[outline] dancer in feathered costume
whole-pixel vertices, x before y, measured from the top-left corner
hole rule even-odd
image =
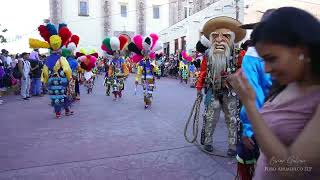
[[[144,95],[145,109],[149,107],[151,104],[153,95],[153,91],[155,86],[155,74],[157,71],[155,64],[151,62],[153,61],[151,60],[155,58],[155,52],[161,49],[162,49],[162,44],[158,39],[158,35],[154,34],[150,34],[150,35],[144,38],[140,35],[135,35],[137,36],[133,37],[133,42],[131,42],[128,46],[128,50],[134,53],[132,57],[133,62],[138,63],[138,68],[137,72],[136,81],[135,80],[136,87],[140,81],[142,85],[144,90]]]
[[[65,57],[61,56],[61,47],[65,45],[68,42],[72,35],[71,33],[65,24],[60,24],[58,29],[52,24],[40,25],[38,28],[40,34],[45,41],[42,41],[34,39],[29,39],[30,48],[47,48],[51,50],[51,54],[48,58],[43,68],[41,80],[47,84],[51,101],[51,104],[54,108],[55,113],[57,118],[61,118],[61,113],[62,109],[65,109],[65,115],[71,115],[74,113],[70,109],[70,103],[66,95],[68,84],[71,78],[72,71],[68,62]]]
[[[186,84],[188,83],[189,73],[189,66],[192,61],[192,56],[188,55],[189,54],[185,51],[184,50],[181,54],[182,58],[182,61],[180,61],[180,66],[179,64],[181,75],[181,83],[183,80]]]
[[[75,100],[80,98],[79,78],[79,72],[78,74],[79,65],[77,60],[75,56],[75,51],[78,45],[79,41],[80,38],[76,35],[72,35],[69,42],[64,46],[62,48],[62,56],[64,56],[67,60],[69,64],[72,71],[72,75],[70,80],[67,92],[67,97],[68,95],[69,100],[73,102]]]
[[[122,92],[124,89],[124,82],[125,78],[127,78],[129,74],[129,70],[126,64],[124,59],[121,56],[129,41],[128,37],[124,35],[120,35],[119,37],[106,37],[103,41],[101,46],[102,50],[106,51],[107,54],[112,57],[112,59],[109,66],[108,75],[105,80],[105,86],[107,86],[106,95],[108,95],[110,89],[110,85],[112,88],[112,92],[114,95],[114,99],[116,102],[117,98],[122,98]]]
[[[97,59],[98,57],[98,53],[93,49],[86,51],[86,50],[82,48],[79,50],[81,51],[76,53],[76,58],[77,56],[79,63],[80,61],[80,67],[84,70],[85,86],[87,89],[87,94],[93,93],[92,92],[94,84],[94,80],[95,76],[93,72],[94,67],[95,69]]]

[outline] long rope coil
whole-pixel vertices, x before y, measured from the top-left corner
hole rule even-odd
[[[199,114],[202,100],[203,96],[202,94],[198,94],[198,95],[194,103],[191,111],[187,122],[185,126],[184,132],[184,136],[187,142],[191,143],[195,143],[196,139],[197,140],[199,126]],[[193,120],[192,137],[193,135],[192,140],[189,139],[187,135],[187,131],[191,120],[193,115],[194,114]]]
[[[199,129],[200,114],[201,104],[203,97],[203,95],[202,94],[198,94],[196,99],[194,103],[191,111],[184,129],[184,135],[185,139],[187,142],[195,144],[199,149],[207,154],[216,156],[220,157],[229,158],[231,158],[221,152],[210,152],[204,149],[200,144],[197,139],[198,139]],[[187,135],[189,124],[190,126],[191,119],[193,119],[192,124],[193,124],[192,129],[192,136],[190,139]]]

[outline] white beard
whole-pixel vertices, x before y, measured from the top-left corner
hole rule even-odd
[[[214,44],[210,49],[208,55],[208,64],[207,64],[209,71],[213,72],[213,74],[212,75],[219,80],[221,79],[221,73],[222,71],[226,71],[227,67],[227,62],[230,58],[230,48],[229,46],[225,46],[225,50],[224,53],[214,53]]]

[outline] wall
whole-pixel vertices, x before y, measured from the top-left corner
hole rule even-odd
[[[244,13],[245,13],[244,20],[245,23],[251,23],[260,21],[261,18],[263,14],[267,9],[283,7],[286,6],[297,7],[305,10],[317,17],[319,20],[320,18],[320,1],[318,0],[307,0],[303,1],[291,0],[247,0],[245,3],[245,8],[246,6]],[[248,39],[250,36],[251,31],[248,31],[247,36]],[[307,2],[312,2],[310,3]]]
[[[102,5],[103,7],[102,1],[98,0],[89,0],[89,16],[78,16],[79,2],[78,0],[64,0],[62,4],[62,22],[66,22],[72,33],[79,35],[80,39],[79,46],[86,48],[96,48],[99,52],[103,52],[100,50],[100,46],[103,39],[103,20]]]
[[[173,43],[173,47],[171,47],[172,43],[171,42],[175,39],[179,38],[186,35],[186,49],[189,51],[194,50],[196,44],[199,39],[201,30],[204,24],[210,19],[214,17],[221,16],[227,16],[231,17],[236,18],[235,1],[233,0],[221,0],[212,4],[208,7],[171,26],[163,30],[159,33],[161,42],[170,42],[170,49],[170,53],[173,53],[174,49],[174,41]],[[242,22],[244,21],[244,0],[240,0],[238,4],[239,8],[240,8],[239,13],[239,21]]]
[[[117,31],[130,31],[135,32],[136,30],[136,18],[137,12],[136,1],[134,0],[111,0],[112,4],[111,11],[112,9],[111,15],[112,13],[112,35],[114,35],[114,32]],[[122,17],[121,14],[121,4],[127,4],[127,17]]]
[[[147,0],[146,9],[147,16],[146,17],[146,25],[147,23],[146,30],[147,34],[154,33],[158,33],[162,30],[169,26],[169,0]],[[153,16],[153,5],[158,5],[160,9],[160,19],[154,19]]]

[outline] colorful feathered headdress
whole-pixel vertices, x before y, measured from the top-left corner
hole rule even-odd
[[[68,41],[62,48],[62,55],[65,57],[71,56],[78,46],[80,38],[78,38],[80,37],[76,35],[72,35]]]
[[[135,54],[132,57],[133,62],[137,63],[146,57],[147,58],[154,59],[155,57],[155,52],[161,50],[162,48],[162,44],[159,40],[158,42],[159,36],[153,33],[146,37],[141,36],[143,35],[138,35],[134,36],[131,43],[130,42],[127,49]]]
[[[124,50],[128,44],[129,40],[129,38],[125,35],[121,35],[118,37],[106,37],[103,41],[101,47],[102,50],[107,51],[105,52],[109,55],[114,55],[115,53],[115,52]]]
[[[90,71],[95,67],[98,56],[98,55],[97,51],[93,49],[89,50],[86,51],[85,49],[81,48],[79,52],[76,53],[76,56],[80,62],[80,64],[81,68],[87,71]]]
[[[66,24],[59,24],[58,30],[53,24],[50,24],[50,23],[45,26],[46,25],[40,25],[38,28],[38,30],[41,36],[45,41],[43,41],[35,39],[30,38],[29,41],[30,48],[36,49],[37,48],[46,48],[51,49],[55,51],[58,50],[67,43],[72,35]]]
[[[182,59],[188,62],[192,62],[193,59],[191,55],[189,55],[186,51],[182,51],[181,53]]]

